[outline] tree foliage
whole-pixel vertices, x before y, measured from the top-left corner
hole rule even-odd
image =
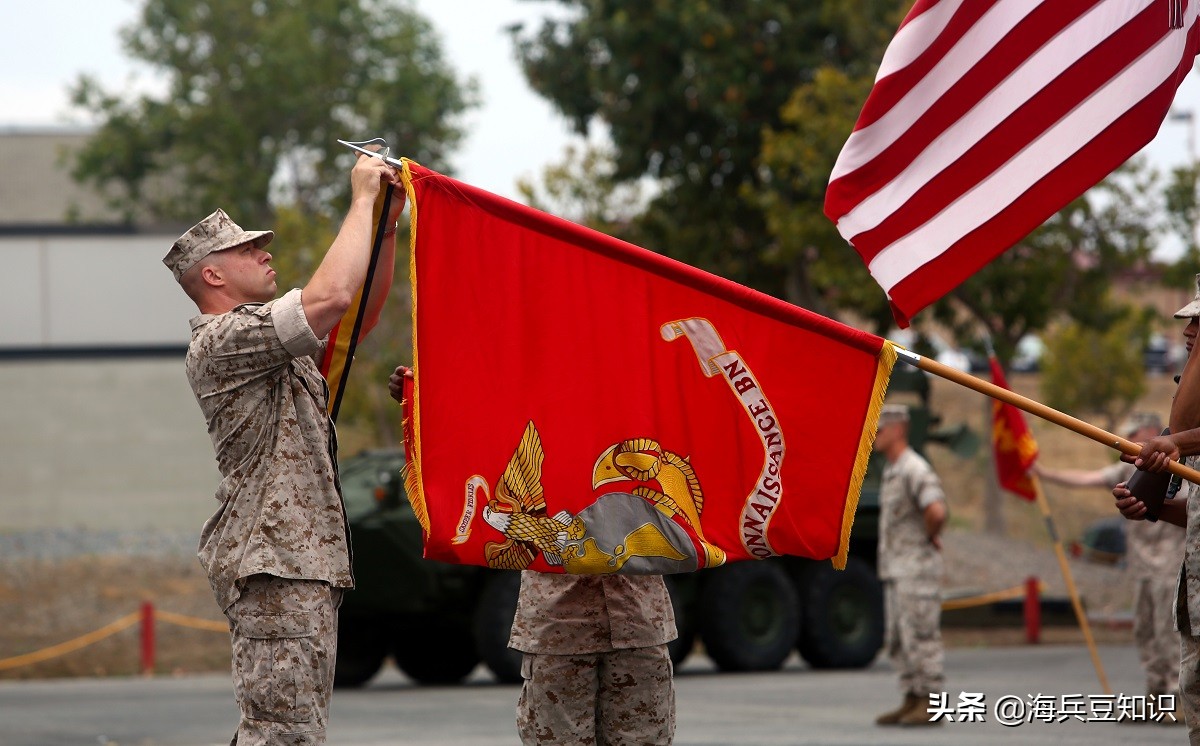
[[[613,178],[615,168],[611,149],[591,144],[580,147],[571,144],[566,148],[562,160],[545,167],[539,178],[519,178],[517,186],[522,199],[530,206],[611,235],[621,235],[628,231],[629,222],[639,214],[644,204],[641,186],[638,182],[619,182]]]
[[[443,59],[440,44],[430,25],[405,2],[374,0],[146,0],[138,20],[121,32],[124,51],[166,78],[166,93],[129,96],[103,90],[95,79],[82,75],[72,89],[73,103],[99,117],[101,128],[77,157],[75,178],[107,189],[113,209],[130,219],[135,215],[194,221],[220,204],[238,221],[261,226],[272,218],[271,199],[312,212],[339,211],[349,194],[345,175],[353,158],[335,140],[383,136],[400,152],[437,169],[463,134],[457,119],[473,102],[473,84],[462,82]]]
[[[125,52],[166,77],[165,94],[128,96],[103,90],[93,78],[81,77],[73,88],[74,103],[99,119],[101,127],[75,160],[75,178],[106,189],[113,208],[126,217],[194,222],[220,205],[247,229],[274,228],[276,236],[271,248],[280,288],[304,286],[330,246],[347,203],[353,154],[335,140],[384,136],[396,152],[445,171],[445,157],[464,135],[458,119],[474,102],[474,84],[461,80],[443,58],[438,38],[407,0],[146,0],[137,21],[121,33]],[[351,446],[394,442],[399,430],[399,409],[387,398],[386,379],[396,364],[411,362],[411,307],[405,285],[409,258],[403,248],[398,253],[395,286],[378,327],[360,347],[338,419]],[[402,231],[400,247],[408,247]]]
[[[616,181],[633,181],[649,175],[659,188],[644,214],[631,226],[630,237],[640,243],[778,295],[785,291],[779,272],[764,261],[763,250],[771,239],[761,207],[742,190],[759,182],[756,165],[764,128],[780,126],[780,110],[797,84],[809,80],[822,65],[853,66],[877,45],[878,19],[896,13],[895,0],[866,0],[862,2],[766,0],[750,3],[733,0],[699,0],[683,3],[660,0],[556,0],[569,13],[563,18],[545,20],[538,29],[513,31],[519,59],[531,86],[563,112],[581,134],[593,124],[604,124],[613,142]]]
[[[1200,163],[1194,161],[1189,165],[1175,168],[1170,173],[1164,196],[1168,230],[1182,242],[1183,253],[1166,278],[1174,285],[1185,288],[1192,287],[1194,274],[1200,266]]]
[[[1106,328],[1088,327],[1074,321],[1064,325],[1048,338],[1047,352],[1042,361],[1041,394],[1048,405],[1079,416],[1095,413],[1103,416],[1106,430],[1113,430],[1119,420],[1130,413],[1146,390],[1142,351],[1147,337],[1149,320],[1141,313],[1125,313]]]

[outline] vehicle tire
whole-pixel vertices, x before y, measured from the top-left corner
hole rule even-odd
[[[388,651],[384,622],[374,617],[340,614],[338,622],[337,647],[334,677],[334,688],[357,688],[363,686],[375,676],[381,667]]]
[[[473,628],[476,647],[483,661],[498,681],[502,683],[520,683],[522,679],[521,671],[522,653],[507,647],[516,610],[520,584],[520,573],[515,571],[503,571],[492,574],[479,597],[474,613]]]
[[[696,634],[695,621],[692,615],[688,611],[686,602],[680,590],[680,584],[670,576],[665,576],[664,581],[671,599],[677,631],[677,637],[667,644],[668,650],[673,666],[678,666],[688,657],[694,646]]]
[[[883,644],[884,630],[884,606],[882,585],[871,565],[862,559],[850,556],[844,571],[835,570],[828,562],[814,563],[805,576],[802,592],[804,617],[798,647],[801,656],[814,668],[860,668],[872,663]]]
[[[397,635],[393,640],[393,656],[399,669],[417,683],[434,685],[459,683],[474,670],[480,660],[470,633],[468,618],[448,615],[425,615],[416,617],[406,617],[404,622],[393,631]]]
[[[786,574],[777,564],[758,561],[742,561],[713,570],[701,590],[699,631],[707,653],[722,671],[761,671],[778,669],[787,658],[796,642],[800,620],[799,603],[794,589]]]

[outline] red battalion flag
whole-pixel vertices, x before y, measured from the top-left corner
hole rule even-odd
[[[1002,487],[1027,500],[1034,501],[1037,497],[1036,488],[1028,472],[1038,457],[1038,447],[1020,411],[1012,405],[993,398],[992,403],[993,420],[992,435],[998,481]],[[1009,389],[1002,367],[995,356],[989,356],[993,381],[996,386]]]
[[[832,172],[824,212],[852,244],[889,297],[897,320],[904,327],[915,313],[944,295],[1100,180],[1153,139],[1200,47],[1197,0],[917,0],[884,55],[874,86]]]
[[[406,161],[404,172],[412,213],[411,279],[414,309],[414,372],[405,419],[409,497],[425,531],[425,557],[448,562],[548,572],[652,574],[686,572],[731,561],[787,554],[845,562],[854,513],[895,351],[883,340],[646,250],[507,200]]]

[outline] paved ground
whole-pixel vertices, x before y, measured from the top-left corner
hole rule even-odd
[[[898,702],[893,673],[885,662],[853,672],[815,672],[794,661],[781,672],[766,674],[717,674],[703,657],[692,657],[677,677],[678,745],[812,745],[1032,744],[1046,746],[1184,743],[1184,728],[1089,722],[1102,692],[1086,649],[1076,645],[950,650],[947,657],[949,703],[955,706],[962,691],[984,694],[986,722],[954,722],[930,729],[882,729],[871,724],[874,714]],[[235,716],[230,684],[224,675],[179,678],[58,680],[0,683],[0,744],[7,746],[208,746],[227,742]],[[449,688],[417,688],[392,670],[361,691],[339,691],[334,699],[329,743],[339,746],[511,746],[517,742],[512,718],[518,687],[494,685],[480,672],[467,685]],[[996,722],[994,707],[1005,696],[1026,702],[1039,694],[1060,713],[1064,702],[1081,701],[1088,723],[1068,716],[1066,722],[1027,722],[1009,728]],[[1113,691],[1140,695],[1142,683],[1133,647],[1111,645],[1100,650]]]

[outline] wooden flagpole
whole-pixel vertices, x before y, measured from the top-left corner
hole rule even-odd
[[[1035,488],[1037,504],[1042,513],[1049,535],[1053,542],[1055,552],[1079,626],[1083,634],[1100,683],[1105,694],[1112,693],[1077,589],[1070,570],[1062,543],[1056,528],[1050,506],[1043,489],[1041,481],[1036,474],[1030,474],[1031,480]]]
[[[899,359],[922,370],[959,384],[1016,407],[1028,413],[1078,433],[1095,441],[1128,455],[1137,456],[1141,450],[1139,445],[1064,413],[1020,395],[1014,392],[907,350],[891,342]],[[1169,472],[1200,485],[1200,472],[1185,466],[1179,462],[1171,461],[1166,468]]]

